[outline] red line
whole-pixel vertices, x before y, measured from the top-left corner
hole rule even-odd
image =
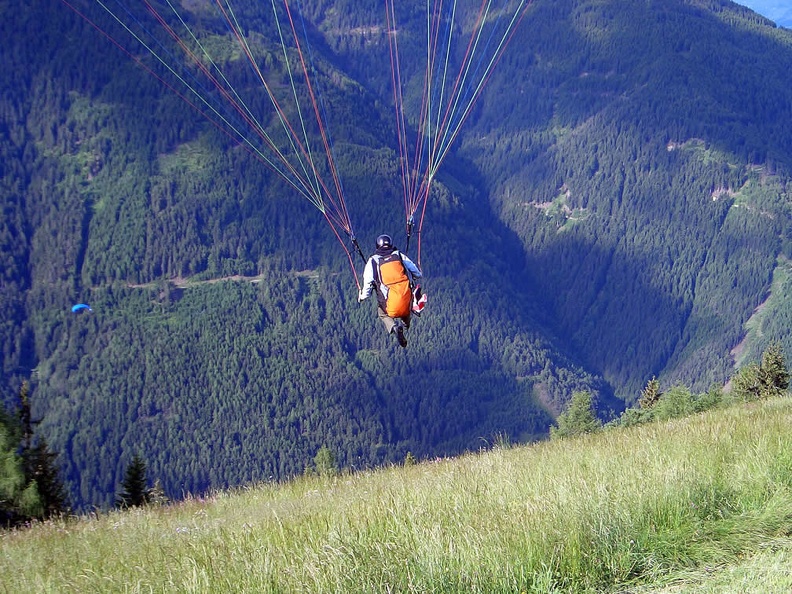
[[[176,42],[199,69],[211,82],[227,101],[286,168],[306,189],[311,187],[297,170],[292,163],[288,161],[271,139],[259,129],[256,123],[235,99],[184,42],[150,3],[144,0],[146,7],[163,28]],[[280,106],[276,104],[276,109],[283,114]],[[280,174],[279,170],[273,169]]]
[[[67,0],[60,0],[64,4],[147,72],[191,107],[227,136],[271,170],[279,175],[296,190],[302,192],[293,180],[267,160],[220,123],[210,114],[203,110],[175,87],[158,74],[86,15]],[[154,17],[216,87],[242,117],[257,133],[260,138],[275,152],[279,159],[300,182],[310,187],[267,136],[262,134],[255,123],[245,111],[203,64],[148,2],[144,0],[147,7]],[[336,213],[321,211],[333,233],[347,255],[358,290],[360,285],[351,253],[346,246],[336,228],[336,224],[352,235],[348,214],[344,206],[345,216],[338,217]],[[272,100],[287,123],[289,131],[294,135],[294,131],[273,95]],[[308,156],[299,138],[295,138],[301,150]],[[324,183],[320,180],[323,189],[331,195]],[[249,59],[253,59],[246,50]],[[341,185],[337,180],[337,189]],[[304,62],[303,68],[307,76]],[[232,27],[237,35],[236,29]]]
[[[324,147],[328,165],[329,166],[337,194],[338,204],[336,204],[332,195],[328,194],[328,196],[336,208],[339,214],[347,223],[346,230],[351,233],[351,221],[346,207],[339,177],[327,136],[326,129],[323,122],[303,54],[287,0],[284,0],[284,6],[286,10],[302,67],[306,84],[308,89],[317,124],[319,128]]]

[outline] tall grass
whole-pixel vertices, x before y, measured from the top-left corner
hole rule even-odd
[[[722,566],[792,533],[792,399],[777,399],[714,411],[672,422],[603,432],[579,439],[564,440],[334,478],[303,478],[281,485],[267,485],[186,501],[177,505],[46,523],[4,534],[0,546],[0,592],[600,592],[660,581],[681,571]]]

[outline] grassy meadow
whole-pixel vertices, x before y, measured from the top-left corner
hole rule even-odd
[[[482,453],[336,477],[302,477],[283,484],[267,484],[169,505],[44,523],[22,530],[1,533],[0,547],[0,592],[433,592],[530,593],[569,592],[792,592],[792,397],[731,406],[678,420],[519,447],[499,447]]]

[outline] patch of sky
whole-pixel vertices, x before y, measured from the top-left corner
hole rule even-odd
[[[789,0],[741,0],[737,3],[743,5],[775,22],[777,25],[792,29],[792,2]]]

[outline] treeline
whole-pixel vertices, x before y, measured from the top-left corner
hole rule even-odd
[[[568,438],[618,427],[625,427],[683,417],[735,402],[746,402],[775,397],[788,393],[790,377],[782,347],[775,341],[762,354],[761,362],[752,362],[740,369],[734,376],[727,391],[715,385],[706,393],[697,394],[681,384],[664,391],[656,378],[652,378],[643,389],[635,405],[604,424],[597,411],[602,405],[589,391],[575,391],[564,411],[558,416],[550,430],[551,439]],[[20,525],[31,521],[63,516],[71,512],[68,496],[54,462],[58,455],[49,450],[45,440],[35,437],[28,384],[24,384],[20,390],[17,415],[13,416],[0,408],[0,509],[0,528]],[[142,453],[134,453],[117,484],[112,505],[120,508],[166,504],[171,498],[165,494],[161,478],[152,479],[148,464]],[[303,461],[303,474],[336,474],[343,465],[334,449],[322,444],[311,460]],[[509,434],[496,434],[490,443],[483,443],[481,447],[500,446],[511,443]],[[411,450],[407,450],[402,460],[405,465],[414,464],[417,460]],[[273,480],[274,475],[266,478],[253,477],[241,482],[252,483]],[[175,469],[167,467],[159,471],[172,476]],[[144,450],[149,458],[156,457],[155,450]],[[195,468],[187,468],[189,475],[195,475]],[[360,469],[354,466],[346,466],[347,470]],[[190,492],[182,492],[181,498]]]
[[[603,425],[596,412],[596,403],[591,394],[583,391],[573,394],[564,412],[559,415],[550,433],[552,439],[575,437],[617,427],[628,427],[653,422],[667,421],[706,411],[713,408],[740,402],[750,402],[787,395],[790,384],[790,375],[781,343],[773,342],[764,351],[760,362],[752,362],[737,371],[725,390],[718,386],[713,386],[705,393],[695,393],[683,385],[676,385],[664,391],[656,378],[652,378],[643,389],[635,406],[627,409],[617,418]]]

